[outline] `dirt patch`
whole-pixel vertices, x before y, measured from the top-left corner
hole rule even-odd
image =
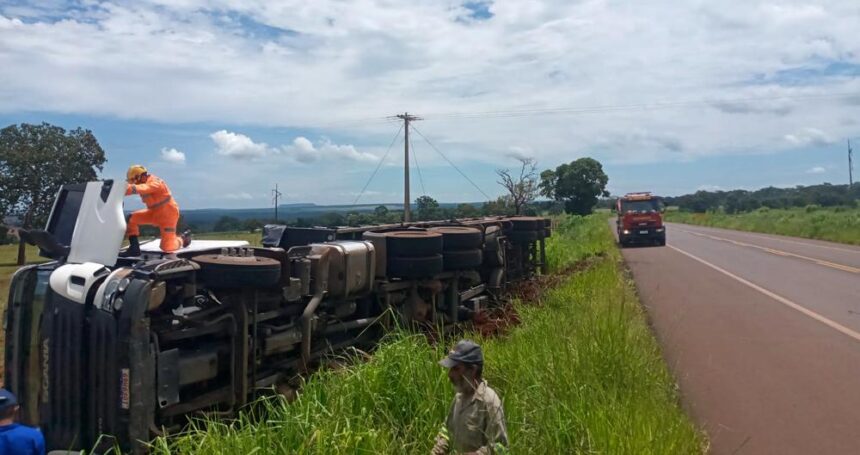
[[[475,315],[472,322],[472,327],[484,337],[497,336],[503,336],[512,328],[519,324],[521,320],[514,304],[515,300],[528,305],[540,306],[545,292],[559,286],[564,280],[573,275],[588,269],[604,257],[603,252],[576,262],[555,273],[536,277],[534,279],[522,282],[511,288],[500,298],[505,302],[502,306],[483,310]]]

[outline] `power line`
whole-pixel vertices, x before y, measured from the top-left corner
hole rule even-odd
[[[272,191],[273,195],[274,213],[274,218],[276,224],[278,221],[278,203],[279,199],[282,194],[278,189],[278,184],[276,183],[275,187]]]
[[[352,205],[356,205],[361,196],[362,196],[374,178],[383,163],[392,149],[393,146],[399,136],[403,126],[401,125],[391,142],[383,157],[381,158],[372,174],[364,186],[359,194],[355,199]]]
[[[409,135],[409,126],[412,121],[422,120],[422,118],[406,113],[394,116],[394,118],[403,120],[404,138],[404,202],[403,207],[404,209],[403,222],[410,222],[411,212],[410,187],[409,162],[409,148],[410,144]]]
[[[410,143],[410,148],[413,150],[411,155],[419,176],[419,180],[421,185],[423,195],[426,196],[427,194],[425,187],[421,170],[418,161],[416,152],[414,148],[414,143]]]
[[[429,140],[426,136],[421,133],[418,129],[413,126],[414,131],[417,133],[444,159],[473,186],[488,200],[492,199],[476,184],[463,172],[449,159],[434,145]]]
[[[791,95],[756,97],[750,97],[716,100],[692,100],[673,102],[665,102],[619,105],[588,106],[576,107],[557,107],[511,110],[496,110],[469,112],[456,112],[429,114],[424,117],[429,120],[440,119],[504,118],[523,117],[537,115],[572,114],[583,114],[630,111],[643,111],[673,108],[704,106],[762,101],[793,100],[806,100],[851,97],[855,97],[858,93],[835,93],[831,94],[811,95]]]
[[[851,147],[850,139],[847,140],[848,150],[848,157],[849,179],[849,189],[853,189],[853,163],[852,159],[853,151]]]

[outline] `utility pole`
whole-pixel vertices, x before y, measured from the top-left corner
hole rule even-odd
[[[274,211],[274,217],[276,224],[278,221],[278,212],[279,198],[283,194],[278,191],[278,184],[276,183],[275,187],[272,191],[273,195]]]
[[[406,113],[396,116],[404,121],[404,155],[405,159],[404,164],[404,222],[410,222],[410,192],[409,169],[409,122],[414,121],[421,120],[421,118],[416,116],[410,115]]]
[[[850,139],[847,140],[848,148],[848,157],[849,179],[849,190],[853,188],[853,168],[852,155],[853,153],[850,142]]]

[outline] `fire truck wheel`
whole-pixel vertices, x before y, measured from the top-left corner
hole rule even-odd
[[[443,253],[444,270],[461,270],[479,267],[482,263],[483,259],[483,252],[479,249],[467,249],[469,250],[447,251]]]
[[[443,251],[471,249],[480,248],[483,241],[483,236],[480,230],[475,228],[463,226],[441,226],[428,229],[430,232],[434,232],[442,234]]]
[[[387,251],[388,258],[395,258],[424,257],[441,254],[443,246],[443,236],[439,233],[422,230],[401,230],[395,231],[385,232]]]
[[[443,271],[443,258],[441,253],[422,257],[389,257],[387,260],[387,273],[389,277],[404,278],[424,278],[431,277]]]
[[[281,276],[281,263],[275,259],[255,256],[249,257],[235,257],[209,254],[196,256],[191,259],[201,266],[197,276],[203,284],[211,288],[273,287],[279,283]]]
[[[539,238],[539,231],[531,230],[526,230],[518,231],[516,230],[509,233],[508,237],[512,243],[518,244],[522,244],[537,241]]]

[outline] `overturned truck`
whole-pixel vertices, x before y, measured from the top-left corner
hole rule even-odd
[[[152,244],[144,244],[141,257],[119,257],[125,226],[122,210],[123,186],[107,181],[65,186],[60,191],[45,230],[23,232],[23,239],[36,245],[51,262],[23,267],[13,276],[5,319],[5,385],[19,396],[22,422],[42,428],[49,449],[102,451],[117,444],[125,451],[144,452],[152,437],[181,428],[196,411],[230,416],[258,394],[270,391],[313,366],[322,356],[352,346],[369,347],[393,324],[449,329],[494,305],[508,283],[545,272],[544,239],[551,235],[548,219],[533,217],[491,218],[339,228],[265,227],[262,247],[251,247],[245,242],[194,241],[190,247],[169,256]]]

